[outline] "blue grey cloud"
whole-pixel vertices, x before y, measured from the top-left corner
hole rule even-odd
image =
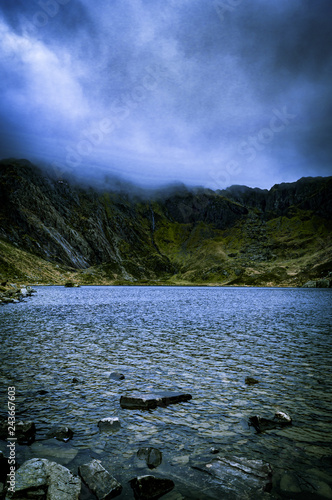
[[[111,2],[80,0],[4,0],[0,7],[0,56],[1,124],[0,157],[18,156],[48,163],[60,172],[67,171],[91,178],[106,172],[121,174],[141,184],[155,184],[177,181],[217,188],[232,184],[266,187],[278,182],[295,180],[304,175],[331,175],[331,87],[332,61],[330,24],[332,5],[329,0],[305,1],[231,0],[183,0],[179,2],[155,0],[115,0]]]

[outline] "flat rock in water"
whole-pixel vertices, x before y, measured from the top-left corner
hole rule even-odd
[[[130,481],[131,486],[134,492],[135,498],[139,500],[156,500],[170,491],[174,488],[174,482],[169,479],[157,478],[151,475],[146,475],[135,478]]]
[[[79,467],[79,474],[84,482],[88,487],[96,496],[100,500],[107,500],[115,497],[121,494],[122,489],[122,485],[100,464],[100,462],[95,459],[90,462]]]
[[[6,499],[22,499],[41,500],[47,498],[47,500],[78,500],[81,488],[81,480],[73,475],[68,469],[54,462],[51,462],[45,459],[40,459],[36,458],[27,461],[16,471],[15,484],[15,492],[8,490]]]
[[[192,399],[191,394],[170,392],[166,392],[152,393],[143,393],[135,394],[128,396],[121,396],[120,400],[120,404],[122,408],[127,409],[153,409],[157,407],[165,407],[169,405],[188,401]]]
[[[207,473],[220,482],[220,498],[249,499],[258,499],[266,492],[270,492],[272,488],[272,470],[271,465],[260,460],[252,460],[240,457],[226,457],[218,456],[209,462],[204,464],[197,464],[193,465],[194,468]]]

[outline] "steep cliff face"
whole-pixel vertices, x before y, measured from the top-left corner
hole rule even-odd
[[[332,184],[332,178],[312,177],[302,178],[296,182],[292,183],[284,183],[275,185],[269,190],[264,190],[257,188],[249,188],[245,186],[234,186],[218,192],[221,195],[248,207],[259,209],[267,218],[272,218],[280,216],[287,215],[289,209],[298,208],[304,210],[310,210],[325,218],[332,217],[332,202],[331,198]]]
[[[307,279],[331,269],[331,222],[332,218],[331,201],[332,178],[314,178],[302,179],[296,183],[276,185],[270,191],[236,186],[217,192],[201,189],[179,192],[149,199],[134,199],[127,194],[82,187],[66,181],[55,179],[25,160],[3,160],[0,164],[0,236],[1,242],[0,273],[3,277],[17,275],[49,281],[49,266],[55,266],[54,281],[60,282],[71,274],[82,283],[105,282],[145,282],[235,284],[300,284]],[[25,271],[19,263],[19,251],[26,266],[32,268]],[[47,262],[43,276],[41,260]]]

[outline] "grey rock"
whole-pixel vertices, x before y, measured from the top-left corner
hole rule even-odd
[[[119,430],[121,426],[119,419],[120,418],[114,417],[110,417],[102,419],[98,422],[99,431],[104,432],[111,431],[111,432]]]
[[[107,500],[115,497],[121,494],[122,489],[122,485],[100,464],[100,462],[94,459],[90,462],[79,467],[78,471],[80,476],[84,482],[89,488],[96,496],[100,500]]]
[[[141,393],[135,394],[128,396],[121,396],[120,400],[120,404],[122,408],[127,409],[153,409],[157,407],[165,407],[169,405],[188,401],[192,399],[192,395],[184,393],[162,392],[158,393]]]
[[[145,476],[140,476],[131,480],[130,484],[134,492],[134,495],[137,500],[156,500],[170,491],[174,488],[174,483],[171,479],[157,478],[151,475],[147,475]]]
[[[15,485],[15,492],[8,490],[6,499],[56,500],[78,500],[81,488],[81,482],[79,478],[74,476],[68,469],[54,462],[44,459],[33,458],[24,463],[16,472]]]
[[[162,460],[162,453],[157,449],[152,447],[149,447],[145,448],[140,448],[137,453],[138,458],[143,459],[145,459],[147,466],[151,469],[158,467],[161,464]]]
[[[241,457],[231,456],[233,457],[224,457],[219,455],[207,463],[191,465],[194,468],[209,474],[220,483],[220,498],[227,498],[256,499],[261,498],[264,492],[270,492],[272,488],[272,470],[271,465],[260,460],[252,460]]]

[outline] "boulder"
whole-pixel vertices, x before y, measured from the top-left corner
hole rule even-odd
[[[65,426],[54,426],[48,434],[49,439],[50,438],[55,438],[60,441],[68,442],[73,436],[73,432],[69,427]]]
[[[168,392],[152,393],[143,393],[135,394],[128,396],[121,396],[120,400],[120,404],[122,408],[127,409],[153,409],[157,407],[166,407],[167,405],[190,401],[193,397],[189,394],[183,393],[175,393],[166,391]]]
[[[68,469],[54,462],[44,459],[34,458],[26,462],[17,470],[15,480],[15,492],[8,489],[6,499],[23,499],[27,498],[33,500],[43,500],[47,497],[47,500],[78,500],[81,488],[81,482],[79,478],[74,476]]]
[[[283,427],[292,424],[292,420],[290,416],[283,412],[276,412],[273,419],[269,419],[258,416],[253,416],[249,418],[249,426],[253,426],[256,430],[259,433],[263,432],[267,430],[270,430]]]
[[[110,375],[110,379],[112,379],[118,381],[125,379],[125,376],[123,374],[116,372],[112,372]]]
[[[137,453],[138,458],[146,461],[147,466],[151,469],[158,467],[161,464],[162,460],[162,453],[157,449],[152,447],[148,447],[146,448],[140,448]]]
[[[174,488],[174,483],[171,479],[158,478],[149,474],[144,476],[140,476],[131,480],[130,484],[134,492],[135,499],[140,500],[156,500],[170,491]]]
[[[25,444],[30,444],[34,443],[36,430],[35,425],[32,421],[15,421],[15,436],[17,439],[18,444],[24,445]],[[7,419],[1,418],[0,423],[0,439],[8,439],[8,424]]]
[[[101,419],[98,423],[99,431],[104,432],[111,431],[111,432],[120,430],[121,425],[118,417],[109,417],[107,418]]]
[[[270,492],[272,488],[272,470],[271,465],[260,460],[253,460],[235,456],[229,457],[225,457],[219,455],[207,463],[192,465],[192,467],[201,471],[207,473],[217,480],[220,486],[220,498],[261,498],[262,492]]]
[[[98,460],[95,459],[90,462],[79,467],[78,471],[80,476],[89,489],[94,493],[98,500],[107,500],[115,497],[121,494],[122,489],[122,485],[102,466]]]

